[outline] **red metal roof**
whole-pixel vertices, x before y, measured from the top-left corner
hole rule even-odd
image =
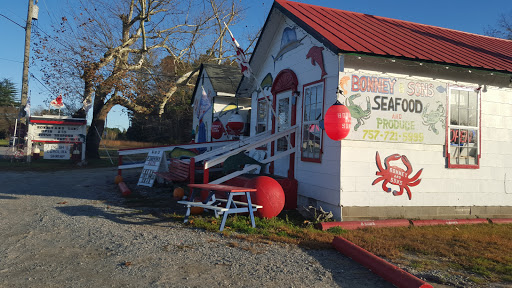
[[[297,23],[309,33],[313,35],[336,53],[357,53],[412,60],[439,63],[501,71],[512,72],[512,41],[469,33],[450,29],[359,13],[282,0],[276,0],[275,7]]]

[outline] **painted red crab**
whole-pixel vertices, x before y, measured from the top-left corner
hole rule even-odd
[[[380,156],[377,150],[376,157],[376,161],[379,171],[375,174],[381,177],[379,177],[373,181],[372,186],[381,181],[385,181],[382,184],[382,189],[386,192],[391,193],[392,189],[387,187],[388,183],[399,186],[400,190],[393,190],[393,195],[396,196],[402,195],[404,189],[406,190],[410,201],[412,196],[411,194],[410,187],[418,185],[422,180],[417,178],[419,178],[421,174],[423,169],[420,169],[411,179],[409,176],[413,170],[411,164],[405,155],[393,154],[389,156],[384,159],[385,170],[382,166]],[[390,166],[390,161],[397,161],[401,159],[407,170],[405,170],[399,167],[395,166]]]

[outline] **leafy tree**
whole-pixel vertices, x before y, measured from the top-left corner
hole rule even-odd
[[[16,95],[18,92],[14,83],[10,80],[6,78],[5,78],[1,80],[0,81],[0,106],[19,106],[20,102],[16,100]]]
[[[498,18],[496,25],[496,26],[492,27],[488,27],[486,30],[486,35],[505,39],[512,40],[512,10],[507,14],[501,14]]]
[[[155,113],[159,116],[165,113],[166,104],[172,100],[179,88],[191,85],[191,80],[197,72],[197,67],[187,64],[192,63],[207,50],[208,58],[221,61],[227,57],[224,43],[227,31],[222,23],[232,24],[240,12],[235,0],[92,0],[74,0],[66,17],[61,17],[62,22],[54,24],[55,36],[40,35],[34,46],[36,54],[45,64],[42,70],[47,85],[56,91],[67,91],[63,97],[66,102],[76,96],[75,101],[92,104],[93,114],[91,125],[97,128],[88,130],[86,151],[88,158],[97,158],[100,139],[96,130],[102,135],[107,114],[116,105],[120,105],[135,113],[144,114]],[[154,62],[168,56],[170,73],[166,85],[159,85],[159,81],[152,69]],[[74,116],[85,117],[85,108],[80,108]],[[160,87],[158,93],[151,92],[148,87]],[[143,84],[139,79],[146,79]],[[234,51],[228,46],[228,51]]]

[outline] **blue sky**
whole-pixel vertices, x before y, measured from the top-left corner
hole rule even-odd
[[[442,27],[478,34],[484,34],[485,29],[489,26],[494,26],[500,14],[512,12],[512,5],[510,0],[476,1],[442,0],[418,1],[393,0],[383,1],[372,0],[360,1],[327,0],[297,0],[299,2],[386,17]],[[22,67],[25,31],[19,26],[0,15],[0,36],[3,41],[0,47],[0,79],[7,78],[13,81],[17,86],[21,94]],[[255,30],[262,26],[272,5],[273,1],[242,0],[242,5],[246,8],[245,19],[231,29],[236,37],[241,40],[241,32],[247,29]],[[0,0],[0,13],[23,27],[27,16],[28,0]],[[39,14],[37,25],[45,32],[51,32],[49,27],[52,18],[59,19],[59,5],[68,1],[62,0],[38,0]],[[31,78],[29,82],[29,90],[32,106],[43,105],[43,101],[55,98],[58,95],[53,95],[35,79]],[[109,114],[107,121],[107,127],[126,129],[129,125],[127,115],[120,106],[115,106]],[[36,63],[37,65],[31,67],[30,72],[40,79],[40,75],[37,70],[37,66],[44,63]]]

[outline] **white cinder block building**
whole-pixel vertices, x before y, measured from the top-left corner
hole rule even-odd
[[[512,217],[512,99],[512,41],[403,21],[282,0],[275,0],[250,62],[255,77],[243,78],[238,89],[238,95],[252,98],[251,137],[268,130],[276,133],[294,125],[299,127],[290,142],[296,152],[271,164],[269,171],[280,176],[294,178],[298,181],[298,204],[319,206],[334,213],[336,218],[346,220],[397,218],[445,218]],[[332,141],[321,127],[326,112],[337,99],[349,108],[352,118],[351,130],[347,138],[341,141]],[[267,147],[267,155],[276,155],[286,149],[287,141],[283,137]],[[271,102],[279,121],[273,115],[265,97]]]

